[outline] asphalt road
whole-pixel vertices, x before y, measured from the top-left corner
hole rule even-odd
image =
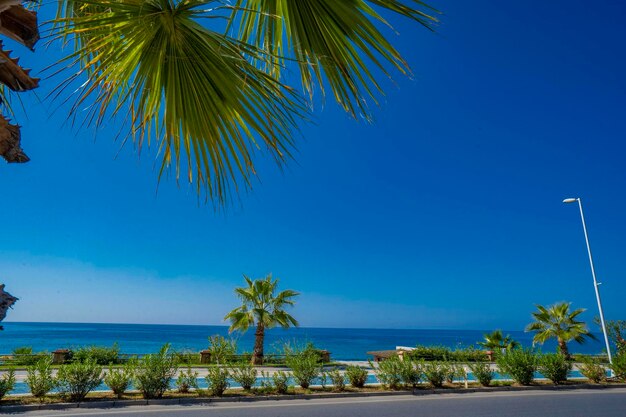
[[[548,391],[475,393],[471,394],[446,394],[422,396],[408,396],[326,399],[294,400],[248,403],[218,403],[202,406],[141,406],[116,409],[77,409],[62,411],[42,411],[19,413],[20,416],[55,417],[83,417],[87,416],[134,417],[223,417],[285,417],[289,416],[304,417],[448,417],[500,417],[504,416],[529,417],[626,417],[626,389],[611,389],[609,390],[581,390],[552,392]]]

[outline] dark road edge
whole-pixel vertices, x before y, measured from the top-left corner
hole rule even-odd
[[[0,406],[0,413],[16,413],[43,410],[63,410],[79,408],[86,409],[104,409],[152,405],[201,405],[213,403],[240,402],[260,402],[294,400],[372,397],[399,396],[416,396],[497,392],[528,391],[567,391],[585,389],[594,389],[601,390],[617,388],[626,388],[626,384],[586,384],[547,386],[516,386],[469,388],[415,389],[411,391],[350,392],[336,393],[310,394],[282,395],[227,398],[185,398],[138,400],[109,400],[74,403],[38,404]]]

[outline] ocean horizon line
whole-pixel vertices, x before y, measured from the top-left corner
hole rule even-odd
[[[432,331],[456,331],[454,330],[481,332],[490,332],[494,330],[501,330],[504,332],[517,332],[528,333],[523,330],[509,329],[501,327],[496,327],[492,329],[482,328],[444,327],[373,327],[351,326],[298,326],[299,329],[344,329],[367,330],[377,330],[396,331],[409,330]],[[67,325],[89,325],[93,324],[104,325],[121,325],[154,326],[171,326],[194,327],[219,327],[228,328],[229,324],[190,324],[168,323],[148,323],[126,322],[108,322],[102,321],[94,322],[54,321],[13,321],[5,320],[2,324],[47,324],[52,325],[56,324]]]

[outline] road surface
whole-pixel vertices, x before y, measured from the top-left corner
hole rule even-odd
[[[375,397],[270,401],[247,403],[216,403],[200,406],[138,406],[109,409],[74,409],[62,411],[36,411],[16,414],[21,416],[46,417],[83,417],[94,416],[117,417],[289,417],[425,417],[498,417],[506,416],[525,417],[626,417],[626,388],[617,389],[557,391],[502,392],[413,396]]]

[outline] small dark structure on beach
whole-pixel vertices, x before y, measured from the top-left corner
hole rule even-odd
[[[380,362],[382,361],[398,355],[398,351],[396,350],[383,350],[379,351],[373,351],[367,352],[368,355],[372,355],[373,357],[374,362]]]
[[[4,284],[0,284],[0,322],[3,321],[6,316],[8,309],[12,307],[18,299],[10,294],[4,290],[5,286]],[[0,326],[0,330],[2,330],[2,326]]]

